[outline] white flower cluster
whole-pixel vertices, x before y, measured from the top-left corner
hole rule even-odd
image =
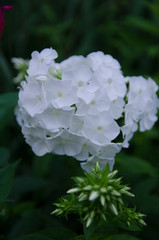
[[[61,155],[65,155],[72,156],[78,160],[83,161],[80,166],[89,172],[97,160],[103,168],[108,162],[112,170],[115,156],[123,146],[128,148],[128,143],[139,126],[139,131],[144,131],[151,128],[157,119],[156,115],[159,105],[159,101],[156,94],[158,87],[152,79],[147,80],[142,77],[124,77],[120,68],[120,64],[111,55],[106,55],[102,52],[95,52],[90,54],[86,57],[80,56],[73,56],[59,63],[54,63],[57,56],[56,51],[51,48],[47,48],[40,52],[34,51],[31,58],[27,72],[26,81],[22,81],[19,94],[18,108],[16,109],[17,120],[21,127],[27,143],[31,146],[33,151],[36,155],[41,156],[49,152]]]

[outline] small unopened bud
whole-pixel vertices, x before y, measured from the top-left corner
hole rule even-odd
[[[118,215],[118,212],[114,204],[111,204],[110,209],[111,207],[112,212],[116,215]]]
[[[70,194],[71,193],[75,193],[80,191],[80,189],[78,188],[73,188],[69,190],[66,192]]]
[[[103,187],[104,188],[102,188],[99,190],[103,193],[106,193],[107,191],[107,189]]]
[[[120,183],[121,181],[121,177],[117,179],[115,179],[115,183]]]
[[[86,227],[89,227],[93,221],[94,220],[95,212],[93,211],[88,215],[87,219],[88,218],[86,223]]]
[[[93,220],[91,217],[89,217],[86,223],[86,227],[89,227],[91,224]]]
[[[76,182],[80,183],[84,183],[84,179],[80,177],[75,177],[77,178],[74,178]]]
[[[81,193],[78,198],[79,201],[83,201],[87,199],[88,198],[87,194],[83,193]]]
[[[95,211],[93,211],[90,213],[90,217],[93,218],[94,218],[95,214]]]
[[[88,215],[87,213],[83,219],[84,220],[85,220],[89,217],[89,213]]]
[[[121,192],[124,191],[122,192],[130,190],[130,187],[124,186],[126,187],[124,187],[120,190]]]
[[[107,177],[109,178],[113,178],[117,173],[119,171],[116,170],[114,171],[110,173],[109,173]]]
[[[57,209],[52,212],[51,213],[51,214],[55,214],[58,215],[62,214],[62,210],[58,209]]]
[[[144,220],[140,219],[139,222],[141,224],[145,226],[146,226],[146,222],[145,224]]]
[[[96,162],[95,169],[96,172],[99,172],[100,171],[100,167],[98,162]]]
[[[128,221],[126,222],[128,226],[130,226],[130,222]]]
[[[100,197],[100,201],[102,206],[105,206],[105,198],[102,194]]]
[[[121,195],[118,191],[114,190],[113,189],[112,194],[115,196],[121,196]]]
[[[121,202],[119,203],[123,205],[123,201],[122,198],[118,198],[118,201]]]
[[[88,191],[92,190],[92,186],[91,185],[87,185],[87,186],[82,189]]]
[[[126,195],[131,197],[135,197],[135,195],[125,190],[123,191],[119,191],[122,193]]]
[[[100,187],[100,186],[96,184],[95,186],[94,184],[94,189],[98,190]]]
[[[91,192],[91,193],[89,197],[89,200],[92,201],[96,199],[99,195],[99,192],[95,191]]]
[[[107,189],[108,191],[112,191],[113,190],[112,186],[108,186]]]
[[[101,214],[101,218],[102,217],[104,221],[107,221],[106,216],[103,214]]]

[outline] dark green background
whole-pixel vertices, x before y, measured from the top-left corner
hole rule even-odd
[[[152,1],[136,0],[129,1],[123,0],[30,0],[0,0],[0,6],[7,5],[14,5],[15,8],[5,14],[6,24],[0,39],[0,93],[17,91],[17,86],[14,85],[12,79],[17,75],[10,60],[13,57],[30,58],[31,52],[35,50],[41,51],[43,48],[52,47],[56,49],[59,56],[57,61],[60,61],[72,55],[77,54],[86,55],[91,52],[100,50],[107,54],[110,54],[120,62],[124,75],[136,75],[150,76],[159,84],[159,1],[151,0]],[[16,171],[12,189],[7,201],[1,203],[0,218],[0,239],[7,239],[11,240],[15,237],[35,232],[41,229],[64,226],[76,231],[76,233],[82,233],[82,228],[80,222],[73,216],[66,220],[50,216],[50,213],[53,209],[52,202],[64,194],[71,185],[70,177],[76,175],[82,174],[78,161],[70,158],[48,155],[40,158],[35,156],[28,145],[26,145],[13,113],[14,103],[5,107],[0,105],[0,150],[1,164],[13,163],[19,159],[21,159]],[[124,181],[128,183],[132,188],[132,192],[136,194],[135,202],[137,209],[146,214],[147,227],[143,231],[139,232],[137,236],[145,240],[151,239],[156,240],[159,238],[159,157],[159,127],[157,122],[152,130],[144,133],[137,133],[131,142],[130,148],[122,151],[117,155],[115,168],[119,170],[119,175],[124,177]],[[9,165],[10,183],[12,185],[12,172],[14,172],[14,165]],[[2,181],[3,174],[0,174],[0,181]],[[5,214],[1,211],[5,209]]]

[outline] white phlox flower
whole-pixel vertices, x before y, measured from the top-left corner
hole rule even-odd
[[[48,102],[51,102],[53,106],[53,107],[58,108],[70,107],[70,106],[79,102],[78,98],[74,92],[72,92],[72,82],[67,80],[68,81],[60,81],[57,79],[49,78],[45,85],[45,88],[46,96],[48,100]]]
[[[47,108],[47,109],[37,116],[37,119],[43,128],[48,129],[46,130],[54,131],[54,129],[61,128],[66,128],[66,129],[70,127],[73,115],[74,110],[73,108],[69,108],[61,109],[54,108],[51,106]]]
[[[86,60],[84,56],[80,55],[81,56],[72,56],[67,59],[63,60],[60,64],[60,66],[62,73],[72,70],[76,68],[77,68],[82,65],[85,66],[86,64]]]
[[[87,162],[82,162],[81,165],[82,169],[90,173],[91,173],[92,169],[92,167],[94,167],[96,163],[97,162],[98,162],[101,170],[105,167],[106,167],[107,164],[109,164],[110,170],[111,171],[113,170],[114,160],[114,158],[107,160],[106,159],[104,160],[95,155],[96,156],[92,156],[88,158]]]
[[[30,76],[43,75],[47,74],[49,68],[52,63],[53,60],[57,58],[57,53],[54,49],[50,48],[46,48],[39,53],[38,51],[34,51],[32,54],[32,58],[29,63],[29,67],[27,71],[28,75]]]
[[[93,99],[94,95],[95,92],[99,89],[99,85],[96,79],[94,78],[93,77],[93,73],[87,66],[81,65],[80,66],[73,69],[74,70],[68,71],[63,73],[62,80],[66,81],[66,80],[71,82],[72,80],[72,87],[74,91],[77,95],[77,97],[83,100],[87,103],[88,103]]]
[[[123,98],[119,97],[115,100],[113,102],[112,100],[110,107],[109,111],[110,111],[114,119],[119,119],[122,115],[122,114],[124,111],[125,102]]]
[[[110,67],[114,69],[120,70],[121,67],[120,66],[119,62],[110,55],[109,54],[105,55],[103,52],[99,51],[91,53],[87,56],[87,58],[88,66],[94,71],[96,71],[99,67],[103,65],[103,66]]]
[[[32,117],[37,114],[42,112],[46,109],[48,104],[44,90],[43,84],[41,82],[35,81],[27,83],[23,81],[21,90],[19,93],[19,105],[23,105],[22,106],[28,113],[31,117]]]
[[[83,129],[83,134],[88,138],[92,140],[98,144],[105,145],[103,144],[109,143],[119,135],[120,129],[118,125],[114,120],[110,113],[106,111],[104,112],[103,112],[99,115],[89,115],[89,114],[85,117]]]
[[[100,147],[97,152],[96,155],[93,156],[88,158],[87,162],[81,163],[81,167],[85,170],[89,172],[91,172],[91,168],[95,166],[96,162],[98,161],[99,164],[101,169],[103,169],[106,165],[108,162],[111,171],[113,168],[114,163],[116,154],[121,151],[122,145],[121,143],[111,143],[109,144],[105,144],[105,146]]]
[[[107,160],[114,158],[116,154],[116,153],[120,152],[121,148],[122,148],[122,144],[120,143],[109,143],[111,144],[107,144],[101,147],[97,153],[96,155],[100,158],[103,159],[109,159]]]
[[[71,133],[69,131],[65,130],[63,130],[60,135],[59,135],[55,138],[53,140],[50,144],[51,148],[52,148],[52,152],[53,152],[60,155],[65,155],[72,156],[76,155],[80,153],[84,142],[85,140],[84,138]]]
[[[124,77],[121,70],[119,62],[111,56],[99,51],[91,53],[87,57],[81,56],[73,56],[66,59],[60,63],[54,62],[57,57],[57,52],[51,48],[46,48],[40,52],[34,51],[31,58],[25,79],[20,84],[18,105],[15,111],[17,121],[21,128],[26,142],[30,145],[34,153],[38,156],[42,156],[47,153],[71,156],[81,162],[81,167],[89,173],[94,165],[98,161],[102,169],[108,163],[112,171],[116,154],[119,153],[122,147],[128,147],[131,139],[137,130],[144,131],[152,128],[157,119],[157,111],[159,107],[159,100],[157,96],[158,86],[151,78],[146,79],[142,77]]]
[[[123,147],[128,148],[129,146],[129,142],[133,136],[134,135],[134,131],[135,133],[138,129],[138,124],[135,122],[132,121],[127,124],[121,127],[122,132],[124,140],[123,143]]]
[[[124,97],[126,93],[126,86],[124,78],[121,72],[118,70],[111,68],[112,67],[100,66],[95,72],[95,76],[101,86],[105,88],[109,97],[111,101],[115,100],[119,97]]]
[[[83,161],[89,158],[90,154],[91,156],[97,153],[101,147],[102,146],[98,145],[92,141],[88,140],[90,139],[85,139],[84,144],[83,142],[82,148],[80,153],[74,156],[77,160]]]
[[[126,104],[125,109],[125,126],[130,126],[128,127],[123,127],[124,133],[126,136],[129,135],[133,136],[133,134],[129,134],[133,131],[134,133],[137,129],[137,123],[139,123],[139,131],[143,131],[151,129],[154,124],[157,120],[157,115],[156,117],[158,106],[158,99],[156,93],[158,89],[158,87],[156,83],[150,78],[146,79],[141,76],[137,77],[127,77],[127,80],[126,80],[129,84],[129,90],[127,94],[128,103]],[[130,136],[129,139],[130,141]]]
[[[98,115],[100,112],[107,111],[109,110],[112,103],[107,95],[107,93],[105,89],[98,89],[95,93],[93,99],[87,104],[83,101],[82,100],[78,103],[77,104],[77,114],[82,115],[90,114],[94,115]]]
[[[23,126],[22,129],[22,133],[24,134],[26,142],[30,145],[35,154],[39,156],[43,156],[45,154],[49,152],[48,143],[47,145],[46,136],[45,129],[44,129],[37,127],[31,127]]]

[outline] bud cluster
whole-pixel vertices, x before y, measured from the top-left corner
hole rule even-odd
[[[19,83],[24,80],[25,80],[26,71],[27,71],[29,63],[29,60],[26,60],[22,58],[13,58],[11,59],[13,64],[14,64],[14,68],[19,72],[17,76],[13,79],[14,83],[18,84]]]
[[[135,209],[127,208],[123,197],[126,196],[131,197],[135,196],[129,191],[130,187],[121,184],[121,178],[113,178],[117,174],[117,170],[110,173],[109,167],[108,166],[101,171],[98,163],[97,163],[91,174],[86,172],[85,173],[85,177],[73,177],[76,184],[75,188],[70,189],[66,192],[71,196],[66,196],[61,198],[58,203],[54,203],[57,208],[52,214],[68,216],[67,215],[72,212],[79,214],[82,220],[86,222],[86,225],[88,228],[95,219],[102,219],[105,221],[109,221],[116,216],[117,216],[128,225],[134,222],[141,225],[145,225],[145,222],[141,219],[144,215],[135,211]]]

